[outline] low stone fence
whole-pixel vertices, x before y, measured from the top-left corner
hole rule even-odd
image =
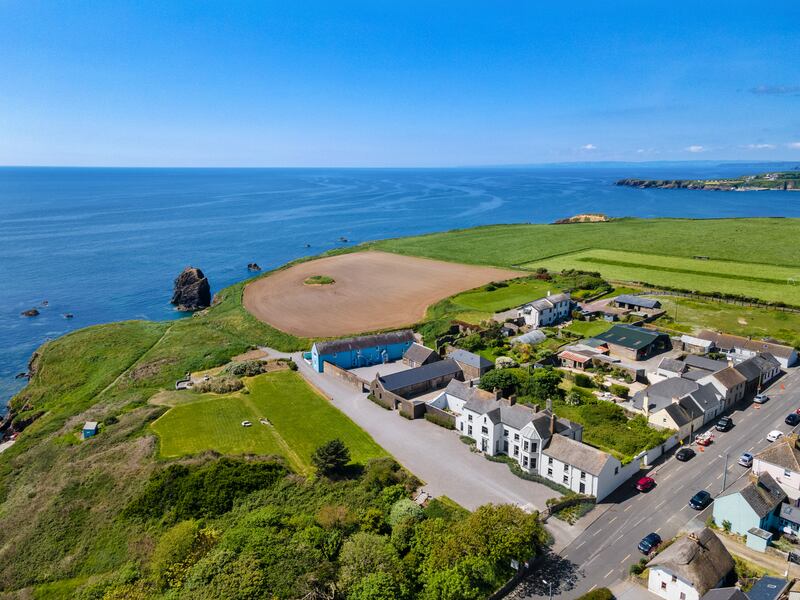
[[[323,368],[324,372],[334,376],[342,380],[363,392],[367,388],[369,387],[369,383],[356,375],[335,365],[326,361]]]
[[[546,507],[540,514],[541,521],[544,523],[555,513],[561,510],[580,504],[587,502],[592,502],[596,504],[596,498],[592,496],[580,495],[565,498]]]

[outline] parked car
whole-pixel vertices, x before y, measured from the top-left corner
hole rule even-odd
[[[651,490],[655,485],[655,481],[650,477],[642,477],[636,482],[635,487],[638,491],[642,492],[646,492]]]
[[[770,431],[766,438],[768,442],[773,442],[777,440],[783,436],[782,432],[778,430],[773,430],[771,431]]]
[[[729,430],[733,426],[733,422],[732,418],[728,416],[724,416],[716,423],[715,428],[719,431],[724,432]]]
[[[244,421],[242,421],[241,424],[244,427],[249,427],[253,424],[250,421],[246,420]]]
[[[696,454],[694,450],[688,447],[683,447],[676,453],[675,457],[678,461],[685,462],[693,458]]]
[[[791,413],[785,418],[785,423],[793,427],[799,424],[800,424],[800,416],[796,413]]]
[[[696,510],[702,510],[710,504],[712,500],[711,496],[709,492],[704,490],[698,492],[690,499],[689,504],[690,507]]]
[[[770,397],[765,394],[757,394],[754,399],[753,402],[758,404],[762,404],[766,403],[769,399],[769,398]]]
[[[657,533],[654,532],[649,534],[642,539],[638,545],[638,550],[644,554],[648,555],[652,552],[661,544],[662,540]]]
[[[696,443],[701,446],[709,446],[713,441],[713,434],[709,431],[702,434],[697,435],[695,439]]]
[[[738,464],[745,467],[751,467],[753,462],[753,455],[745,451],[738,459]]]

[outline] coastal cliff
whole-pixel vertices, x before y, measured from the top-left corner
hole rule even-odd
[[[718,191],[764,191],[768,190],[781,191],[791,191],[800,190],[800,170],[784,172],[768,173],[754,175],[749,175],[731,179],[685,180],[653,180],[633,178],[627,178],[616,181],[614,185],[640,188],[705,190]]]

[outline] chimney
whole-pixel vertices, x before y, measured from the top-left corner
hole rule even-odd
[[[551,296],[551,292],[549,289],[547,292],[547,297],[550,297]]]
[[[474,380],[470,379],[468,382],[468,387],[472,388],[474,385]]]
[[[517,399],[517,395],[515,394],[513,394],[509,396],[508,401],[509,406],[511,406],[515,404]]]
[[[556,424],[556,418],[555,414],[551,414],[550,425],[550,434],[553,435],[555,434]]]
[[[546,406],[547,410],[552,412],[552,400],[549,398],[547,398],[546,402]]]
[[[644,413],[645,417],[649,419],[650,411],[649,400],[649,396],[645,393],[643,400],[643,405]]]
[[[540,405],[537,403],[532,406],[534,413],[536,413],[540,412]]]
[[[502,391],[498,388],[494,388],[493,392],[496,400],[500,400],[502,396]]]

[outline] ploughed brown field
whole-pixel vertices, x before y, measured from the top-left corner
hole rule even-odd
[[[411,325],[422,319],[428,306],[444,298],[487,283],[522,276],[520,272],[503,269],[466,265],[375,251],[366,251],[323,258],[299,264],[257,280],[245,287],[243,301],[245,308],[259,319],[287,333],[309,338],[332,337]],[[328,285],[307,285],[303,282],[312,275],[324,275],[334,279],[335,283]]]

